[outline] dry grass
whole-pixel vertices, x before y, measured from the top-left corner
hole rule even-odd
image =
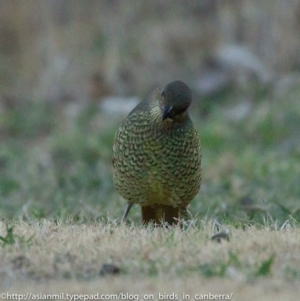
[[[211,235],[216,232],[216,227],[213,223],[205,222],[198,228],[183,230],[178,228],[168,229],[145,228],[135,225],[121,226],[114,223],[75,224],[71,221],[62,223],[45,220],[29,224],[21,221],[15,223],[10,236],[7,231],[7,225],[2,221],[0,225],[0,234],[2,238],[0,281],[1,292],[17,293],[21,294],[32,293],[58,294],[63,292],[71,294],[122,293],[138,294],[141,299],[144,294],[153,294],[157,297],[159,292],[169,294],[176,293],[180,299],[184,292],[193,296],[197,294],[234,294],[233,300],[272,300],[294,300],[299,291],[300,262],[299,248],[300,232],[298,227],[288,224],[283,230],[266,225],[260,229],[250,227],[245,229],[228,227],[230,240],[219,243],[211,240]],[[112,276],[101,276],[101,266],[106,263],[115,264],[121,271]]]

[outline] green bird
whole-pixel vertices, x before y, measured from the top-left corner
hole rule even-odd
[[[188,109],[192,101],[192,91],[183,81],[176,80],[156,89],[150,96],[136,106],[122,123],[116,133],[113,149],[113,180],[116,188],[123,198],[128,202],[121,221],[126,219],[132,205],[137,203],[142,209],[142,220],[144,224],[152,222],[158,224],[165,222],[169,224],[177,224],[179,219],[189,219],[187,207],[200,189],[202,175],[201,166],[201,148],[199,136],[188,114]]]

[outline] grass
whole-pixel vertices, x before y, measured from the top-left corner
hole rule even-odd
[[[121,217],[124,203],[113,187],[111,175],[111,154],[114,134],[122,117],[111,118],[98,111],[92,111],[77,104],[77,115],[70,115],[68,106],[62,107],[44,107],[33,102],[26,107],[21,106],[5,113],[0,120],[0,126],[2,130],[2,146],[0,152],[0,193],[1,199],[0,214],[4,219],[22,215],[29,220],[33,218],[77,216],[78,221],[104,218],[108,215],[114,219]],[[228,220],[236,223],[248,221],[262,224],[267,217],[282,224],[291,216],[299,222],[300,208],[298,203],[300,192],[298,181],[300,175],[298,130],[299,126],[299,107],[295,94],[284,102],[269,103],[267,98],[256,105],[247,118],[237,122],[226,119],[220,106],[216,106],[209,117],[202,118],[195,115],[193,119],[201,137],[203,153],[203,182],[201,190],[191,205],[191,212],[201,218],[216,218],[221,222]],[[139,221],[139,208],[134,208],[130,218],[134,221]]]
[[[215,225],[209,222],[201,222],[201,227],[194,227],[186,231],[176,227],[172,229],[156,229],[152,227],[145,228],[135,225],[121,226],[113,222],[91,222],[79,225],[71,220],[60,222],[45,219],[31,223],[18,221],[8,228],[2,221],[0,231],[3,237],[8,229],[13,229],[13,243],[2,245],[0,282],[2,291],[21,294],[29,292],[34,294],[43,293],[95,294],[100,293],[110,294],[125,293],[142,295],[146,294],[170,294],[174,293],[180,296],[184,293],[192,295],[201,294],[234,294],[233,300],[248,300],[262,293],[261,286],[265,287],[265,300],[275,296],[279,300],[290,300],[296,291],[300,275],[299,255],[297,251],[300,233],[299,228],[292,226],[279,230],[267,225],[261,229],[251,226],[245,229],[228,226],[230,241],[224,240],[219,244],[210,238],[216,230]],[[101,276],[102,264],[113,264],[119,268],[119,272],[114,276]],[[243,295],[249,293],[248,297]]]
[[[8,108],[0,114],[0,133],[2,142],[0,152],[0,247],[1,251],[0,286],[1,291],[13,293],[107,293],[153,294],[158,298],[158,294],[177,294],[179,298],[184,293],[194,296],[201,293],[232,294],[234,300],[272,300],[294,300],[299,286],[300,271],[298,250],[300,230],[299,182],[300,174],[299,105],[298,101],[299,89],[288,92],[283,102],[268,95],[257,100],[246,118],[239,120],[229,119],[224,112],[227,103],[212,106],[210,113],[205,118],[194,112],[193,119],[201,137],[203,152],[203,182],[201,190],[189,208],[195,218],[194,226],[187,230],[144,228],[140,226],[140,212],[138,207],[132,208],[127,226],[120,226],[118,222],[122,214],[125,203],[113,187],[111,160],[113,137],[122,116],[111,118],[100,111],[78,103],[66,103],[59,107],[47,105],[38,100]],[[228,231],[230,239],[210,240],[219,231]],[[103,270],[105,264],[114,271],[115,275],[107,276]]]

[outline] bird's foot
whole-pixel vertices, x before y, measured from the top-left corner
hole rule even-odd
[[[185,230],[189,230],[190,228],[195,226],[195,223],[192,215],[188,210],[186,207],[184,208],[179,208],[180,217],[179,222],[180,226]]]
[[[131,208],[133,204],[134,203],[127,203],[126,207],[121,220],[121,223],[124,223]]]

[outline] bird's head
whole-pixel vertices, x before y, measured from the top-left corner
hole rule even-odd
[[[178,80],[171,82],[160,88],[160,101],[159,101],[162,113],[161,117],[163,121],[168,118],[172,120],[180,120],[182,116],[187,115],[187,111],[192,101],[192,93],[190,88],[184,83]]]

